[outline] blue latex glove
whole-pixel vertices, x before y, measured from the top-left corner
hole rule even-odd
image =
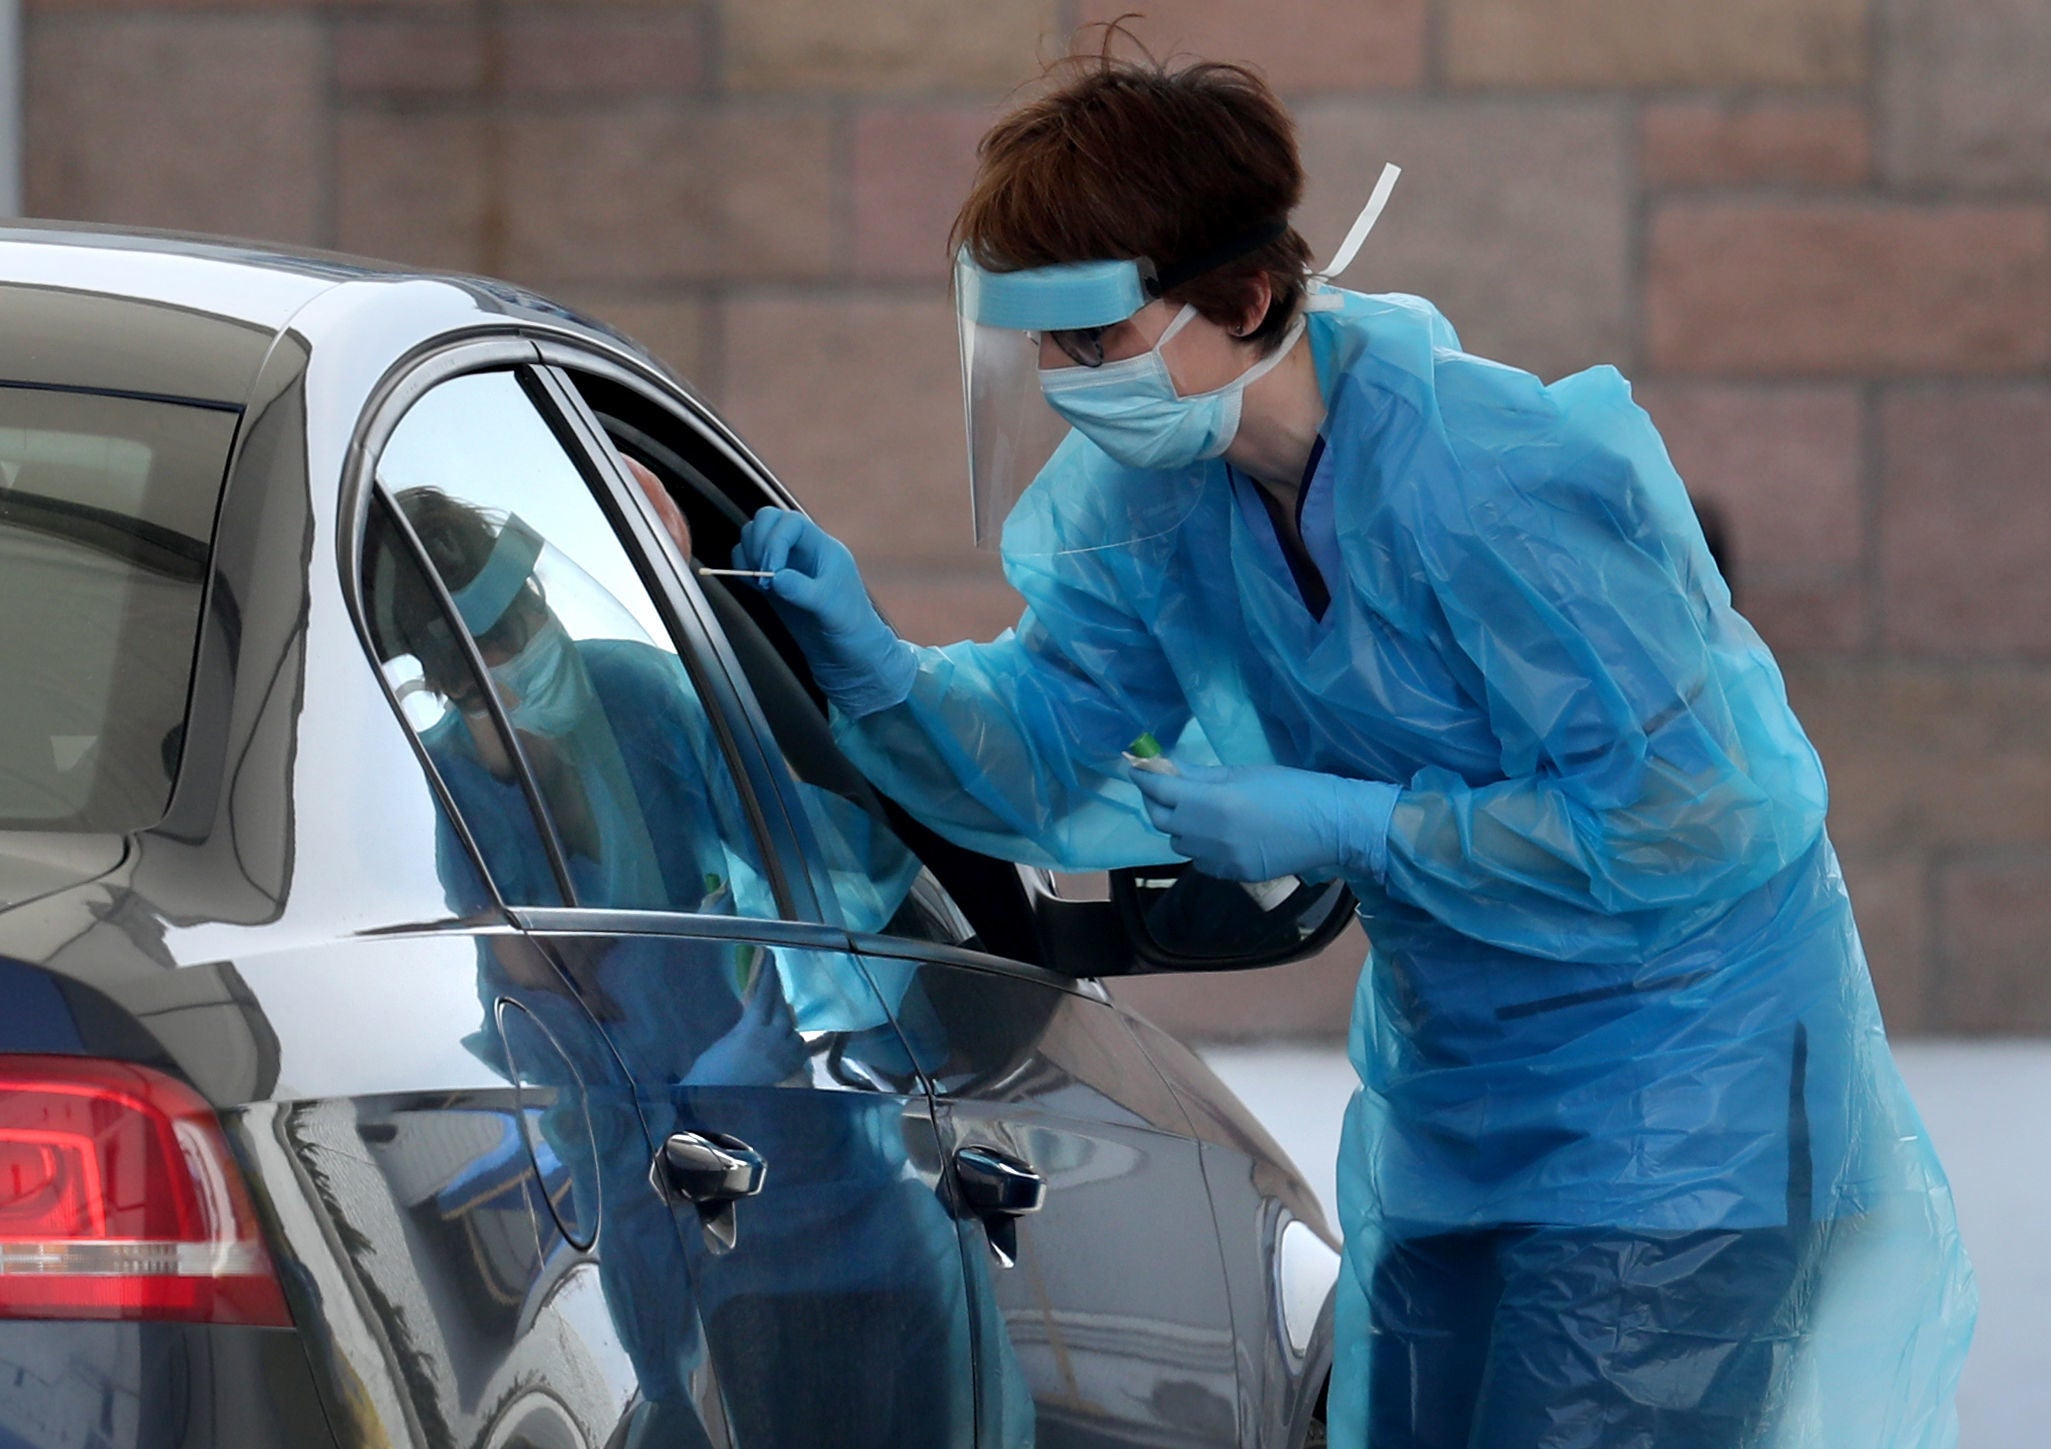
[[[761,977],[744,1003],[741,1016],[727,1032],[707,1046],[685,1074],[684,1082],[691,1085],[770,1086],[791,1079],[802,1067],[810,1051],[796,1027],[793,1015],[784,998],[775,967],[765,964]]]
[[[1226,880],[1259,881],[1324,871],[1381,880],[1386,868],[1388,827],[1400,789],[1396,785],[1277,766],[1211,767],[1183,766],[1176,775],[1132,769],[1128,774],[1144,798],[1150,822],[1202,873]]]
[[[733,557],[737,567],[773,571],[774,578],[762,581],[806,656],[821,689],[847,714],[858,717],[900,703],[909,692],[918,668],[914,652],[885,624],[869,599],[851,551],[804,515],[779,508],[762,508],[744,527]]]

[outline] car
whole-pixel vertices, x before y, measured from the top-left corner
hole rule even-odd
[[[23,222],[0,229],[0,1172],[0,1444],[31,1446],[945,1446],[1291,1446],[1320,1441],[1338,1252],[1317,1200],[1266,1133],[1191,1051],[1116,1001],[1103,981],[1139,971],[1245,969],[1310,954],[1347,920],[1343,887],[1300,883],[1279,906],[1172,867],[1116,872],[1100,887],[974,854],[921,827],[853,770],[795,644],[759,588],[716,574],[755,509],[798,503],[687,385],[611,329],[512,285],[229,240]]]

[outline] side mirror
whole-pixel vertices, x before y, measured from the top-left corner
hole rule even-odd
[[[1186,865],[1111,871],[1108,901],[1063,900],[1042,882],[1033,890],[1044,964],[1058,973],[1082,978],[1197,971],[1246,970],[1282,964],[1314,954],[1340,935],[1352,917],[1353,897],[1342,881],[1300,885],[1283,899],[1265,905],[1243,885],[1202,875]]]

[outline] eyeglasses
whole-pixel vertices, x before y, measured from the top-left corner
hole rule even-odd
[[[1093,368],[1101,367],[1105,361],[1103,338],[1109,327],[1100,326],[1088,328],[1050,331],[1044,335],[1053,341],[1063,354],[1082,367]]]

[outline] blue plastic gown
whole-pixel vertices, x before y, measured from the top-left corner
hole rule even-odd
[[[1263,508],[1215,462],[1180,478],[1126,470],[1072,434],[1006,523],[1006,573],[1029,605],[1017,628],[995,641],[924,650],[905,701],[835,728],[844,747],[881,787],[950,838],[983,851],[1075,871],[1169,859],[1120,770],[1120,749],[1148,730],[1185,760],[1288,766],[1399,783],[1386,878],[1350,880],[1373,948],[1357,993],[1350,1052],[1361,1083],[1348,1112],[1339,1174],[1347,1269],[1341,1279],[1330,1442],[1361,1449],[1375,1400],[1376,1344],[1401,1316],[1368,1301],[1376,1273],[1405,1243],[1526,1225],[1644,1235],[1799,1230],[1805,1266],[1781,1313],[1728,1344],[1717,1326],[1651,1323],[1677,1292],[1596,1310],[1587,1331],[1614,1339],[1625,1316],[1653,1336],[1651,1381],[1611,1385],[1641,1400],[1743,1347],[1772,1356],[1760,1443],[1890,1449],[1955,1443],[1952,1397],[1976,1307],[1946,1180],[1891,1060],[1825,821],[1826,782],[1768,651],[1732,605],[1659,437],[1615,370],[1599,367],[1553,383],[1462,353],[1446,320],[1418,298],[1334,293],[1309,330],[1328,407],[1325,452],[1306,495],[1303,535],[1333,598],[1322,619],[1307,610]],[[1201,490],[1180,530],[1121,547],[1088,549],[1129,490]],[[1547,1446],[1637,1444],[1561,1414]]]

